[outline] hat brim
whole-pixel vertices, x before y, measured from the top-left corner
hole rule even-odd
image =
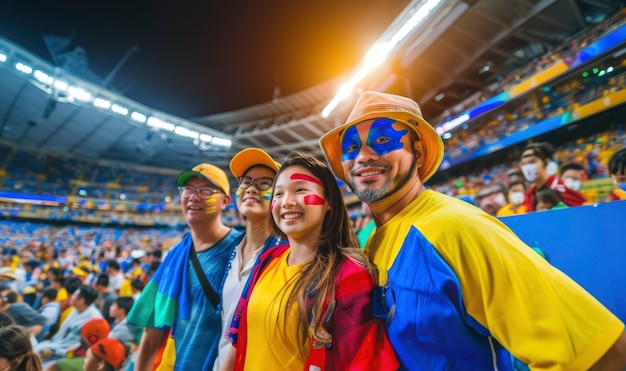
[[[230,161],[230,168],[231,172],[236,179],[244,175],[248,169],[254,166],[265,166],[277,173],[281,165],[273,159],[267,152],[257,148],[247,148],[236,154]]]
[[[89,273],[77,267],[74,267],[71,271],[74,275],[82,277],[86,277],[90,274]]]
[[[402,111],[386,111],[384,112],[371,112],[356,119],[346,123],[333,129],[321,137],[319,143],[323,153],[327,160],[335,177],[344,182],[347,182],[344,173],[341,160],[343,153],[341,142],[343,132],[349,127],[368,120],[379,118],[387,118],[395,120],[404,124],[417,133],[420,139],[424,144],[424,160],[422,165],[418,170],[420,180],[424,183],[428,181],[437,171],[443,159],[444,150],[443,146],[443,142],[433,127],[424,119],[411,113]]]
[[[14,273],[2,273],[1,275],[0,273],[0,277],[5,278],[11,280],[15,280],[17,279]]]
[[[198,172],[194,171],[184,171],[177,176],[176,180],[176,184],[179,186],[184,186],[188,180],[194,177],[198,177],[209,180],[204,176],[204,175]]]

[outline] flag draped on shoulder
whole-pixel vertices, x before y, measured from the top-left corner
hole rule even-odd
[[[187,273],[189,268],[190,250],[193,246],[191,235],[187,234],[169,253],[146,285],[140,296],[128,315],[128,322],[138,326],[159,329],[166,329],[172,327],[180,319],[189,319],[191,311],[191,301]]]

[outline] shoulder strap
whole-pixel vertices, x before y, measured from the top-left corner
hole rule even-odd
[[[217,308],[220,302],[220,297],[210,284],[203,271],[199,261],[193,244],[192,243],[190,254],[193,266],[197,276],[205,294],[214,307]]]

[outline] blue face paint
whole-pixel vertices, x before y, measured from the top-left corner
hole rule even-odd
[[[361,148],[362,144],[356,125],[354,125],[346,129],[342,142],[342,153],[343,153],[341,161],[343,162],[348,161],[355,161]]]
[[[396,121],[392,119],[384,118],[382,119],[378,119],[374,121],[369,131],[368,136],[367,144],[378,156],[382,156],[397,150],[401,149],[405,146],[401,141],[404,136],[408,133],[408,129],[402,130],[395,130],[392,125]]]
[[[367,144],[377,156],[382,156],[397,150],[401,149],[405,146],[401,141],[404,136],[408,133],[408,129],[402,130],[395,130],[392,125],[397,121],[387,118],[381,118],[374,121],[369,129],[368,134]],[[358,154],[361,149],[363,144],[355,124],[346,130],[342,142],[342,162],[356,160]]]

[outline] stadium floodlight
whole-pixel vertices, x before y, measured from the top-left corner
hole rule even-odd
[[[228,139],[216,137],[214,137],[211,139],[211,143],[215,145],[227,147],[229,147],[232,145],[232,141]]]
[[[88,92],[81,88],[73,86],[69,86],[68,91],[70,95],[76,99],[81,100],[79,101],[87,102],[91,101],[92,97],[91,93]]]
[[[116,113],[122,115],[126,116],[128,114],[128,110],[127,108],[117,104],[113,104],[111,107],[111,110]]]
[[[150,127],[157,129],[161,129],[172,132],[174,131],[176,127],[174,124],[167,122],[161,120],[155,117],[149,117],[147,121],[147,125]]]
[[[54,83],[54,78],[51,76],[40,70],[35,70],[34,74],[32,75],[36,78],[35,79],[44,84],[48,85],[52,85],[53,81]]]
[[[31,74],[33,71],[32,67],[29,66],[20,62],[18,62],[17,64],[16,62],[15,68],[19,71],[26,74]]]
[[[188,129],[184,127],[180,126],[176,126],[174,133],[180,136],[195,139],[200,137],[200,133],[196,131]]]
[[[147,118],[146,115],[143,114],[138,112],[134,112],[131,114],[131,118],[135,121],[142,123],[146,122]]]
[[[64,91],[68,90],[69,86],[70,85],[66,82],[59,80],[55,80],[54,82],[54,86],[57,90]]]
[[[4,63],[4,61],[5,63],[7,59],[7,55],[0,53],[0,62]]]
[[[337,106],[340,102],[351,94],[356,86],[385,62],[390,54],[406,36],[412,33],[441,2],[443,0],[429,0],[419,5],[411,16],[391,37],[386,40],[381,40],[372,46],[363,59],[360,66],[357,70],[347,82],[341,86],[338,92],[335,96],[323,110],[321,114],[323,118],[328,118],[330,114]]]
[[[111,102],[108,100],[101,98],[95,98],[93,101],[93,105],[96,107],[104,109],[108,109],[111,105]]]

